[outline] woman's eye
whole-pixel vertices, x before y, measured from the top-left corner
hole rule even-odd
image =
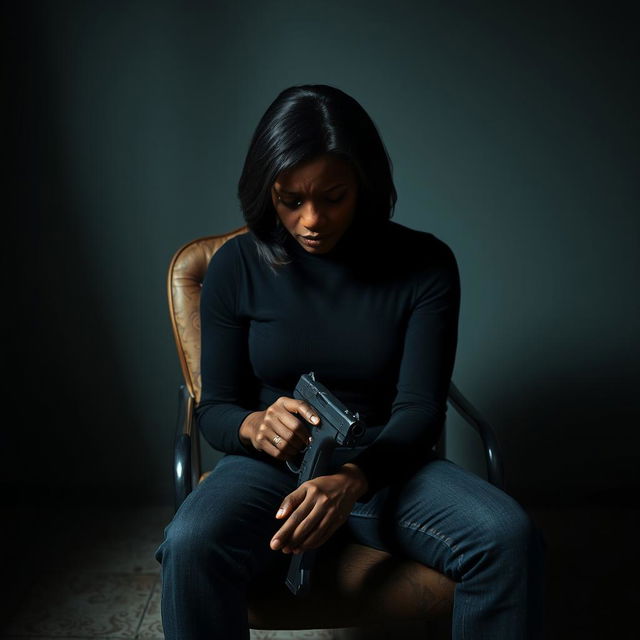
[[[280,199],[281,203],[288,208],[293,210],[298,208],[302,203],[302,201],[298,200],[291,201],[287,201]]]
[[[284,200],[280,197],[279,198],[280,202],[289,209],[294,210],[298,208],[302,205],[303,201],[299,199],[290,201]],[[338,203],[344,199],[345,195],[343,192],[339,197],[335,198],[326,198],[326,202],[333,204]]]

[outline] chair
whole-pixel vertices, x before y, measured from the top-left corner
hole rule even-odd
[[[297,629],[333,629],[351,627],[373,630],[377,626],[410,624],[424,637],[424,633],[447,637],[455,583],[435,570],[416,562],[394,557],[382,551],[361,545],[340,534],[340,529],[318,552],[325,552],[322,561],[316,563],[312,589],[308,598],[295,598],[283,584],[255,584],[249,592],[249,620],[251,628],[276,630]],[[179,387],[177,428],[175,441],[174,468],[175,509],[179,506],[192,489],[209,474],[201,471],[200,437],[194,422],[194,408],[200,399],[201,387],[200,364],[200,321],[199,310],[200,292],[209,261],[216,250],[232,237],[249,231],[246,226],[227,233],[196,239],[181,247],[174,255],[168,270],[168,298],[171,321],[184,380]],[[448,402],[480,435],[484,447],[489,482],[499,487],[503,487],[503,468],[493,431],[451,382]],[[439,451],[444,455],[444,437],[439,444]],[[407,638],[406,627],[402,635]]]

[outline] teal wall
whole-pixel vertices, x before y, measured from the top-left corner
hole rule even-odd
[[[6,132],[11,152],[9,262],[8,365],[12,383],[7,400],[21,415],[4,434],[2,480],[9,494],[23,500],[58,498],[171,502],[171,454],[180,372],[167,313],[165,277],[174,250],[193,238],[236,228],[243,223],[235,192],[245,152],[259,117],[280,90],[295,83],[328,83],[344,89],[362,103],[377,124],[392,158],[399,197],[395,221],[432,232],[449,243],[459,259],[463,293],[459,348],[454,380],[497,429],[505,453],[510,492],[527,503],[622,499],[638,490],[639,401],[638,278],[638,47],[630,17],[621,8],[595,11],[575,3],[488,3],[464,9],[454,3],[397,1],[149,2],[30,2],[6,13],[5,66],[11,89]],[[450,443],[453,459],[479,471],[473,433],[452,419]],[[204,462],[214,464],[218,454],[208,451]]]

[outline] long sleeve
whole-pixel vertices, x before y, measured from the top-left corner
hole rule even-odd
[[[364,473],[369,483],[369,491],[358,500],[366,503],[376,491],[389,484],[425,459],[425,454],[437,441],[445,421],[447,396],[456,353],[460,294],[459,273],[454,255],[445,243],[439,243],[437,264],[421,275],[421,286],[408,321],[403,348],[395,398],[392,405],[390,418],[376,439],[352,460]]]
[[[245,417],[255,410],[250,408],[251,379],[247,351],[248,320],[237,315],[237,298],[239,287],[238,251],[233,238],[217,250],[211,260],[202,286],[200,305],[201,333],[201,362],[202,390],[201,399],[195,410],[197,425],[207,442],[214,448],[222,452],[254,455],[240,440],[238,434],[239,428]]]

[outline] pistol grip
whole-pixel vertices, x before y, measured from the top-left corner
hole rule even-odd
[[[309,594],[311,587],[311,575],[316,553],[316,549],[312,549],[296,555],[292,556],[287,576],[285,582],[290,591],[297,596],[305,596]]]

